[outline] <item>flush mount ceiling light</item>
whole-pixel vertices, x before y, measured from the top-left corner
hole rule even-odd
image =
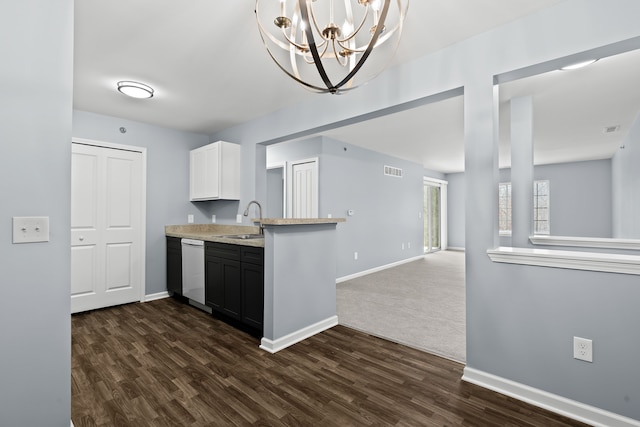
[[[583,61],[565,66],[564,66],[559,69],[565,71],[568,70],[573,70],[585,67],[594,63],[598,60],[596,59],[592,59],[584,61]]]
[[[130,81],[119,81],[117,84],[118,91],[130,97],[142,99],[149,98],[153,97],[154,91],[150,86],[138,82]]]
[[[398,45],[409,0],[342,0],[338,1],[330,0],[256,0],[255,12],[259,30],[266,49],[279,68],[296,81],[312,91],[333,94],[350,90],[375,77],[388,65]]]

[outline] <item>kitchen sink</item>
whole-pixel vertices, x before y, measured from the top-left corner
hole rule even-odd
[[[260,234],[239,234],[237,235],[225,235],[220,237],[222,237],[232,239],[248,240],[251,239],[260,239],[264,238],[264,235]]]

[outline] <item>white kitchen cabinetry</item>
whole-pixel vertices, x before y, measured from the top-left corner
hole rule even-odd
[[[190,151],[190,201],[217,200],[221,199],[232,200],[240,200],[240,145],[219,141]]]

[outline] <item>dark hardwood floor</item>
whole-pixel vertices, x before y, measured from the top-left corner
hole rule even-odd
[[[75,426],[436,426],[578,426],[582,424],[507,397],[461,381],[463,365],[340,326],[336,327],[272,355],[258,348],[259,340],[233,328],[203,312],[173,299],[166,299],[148,303],[128,305],[72,315],[72,419]]]

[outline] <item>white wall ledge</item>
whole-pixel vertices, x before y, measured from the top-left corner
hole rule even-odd
[[[557,250],[504,247],[487,250],[487,254],[493,262],[571,269],[627,274],[640,275],[640,256],[616,254]]]
[[[537,235],[528,237],[532,244],[537,245],[565,246],[576,247],[602,248],[613,249],[636,250],[640,250],[640,240],[634,239],[623,239],[603,238],[583,237],[563,236],[543,235]]]

